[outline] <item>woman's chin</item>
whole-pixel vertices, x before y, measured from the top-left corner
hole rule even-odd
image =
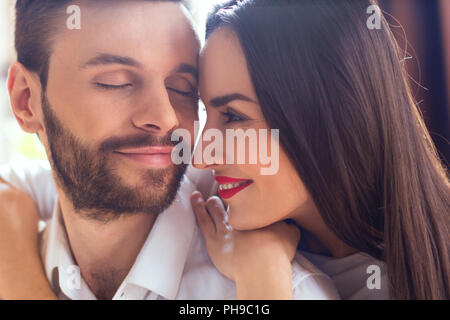
[[[241,231],[247,231],[254,230],[266,227],[267,226],[271,224],[262,224],[260,220],[259,222],[257,219],[246,217],[246,213],[239,211],[234,211],[230,208],[229,212],[228,213],[228,223],[234,230]]]

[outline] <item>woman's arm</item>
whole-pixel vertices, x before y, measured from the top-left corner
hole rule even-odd
[[[293,299],[291,261],[293,260],[300,237],[300,232],[295,226],[280,222],[259,230],[245,231],[232,230],[226,223],[226,213],[220,198],[212,197],[206,203],[199,192],[193,194],[191,200],[198,224],[204,238],[209,256],[216,267],[221,273],[236,283],[237,299]]]
[[[4,181],[0,179],[0,297],[3,299],[56,299],[55,293],[53,293],[45,275],[39,252],[38,235],[39,214],[36,206],[33,201],[26,193],[13,188]]]

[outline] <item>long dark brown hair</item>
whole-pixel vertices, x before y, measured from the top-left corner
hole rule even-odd
[[[280,129],[280,142],[311,195],[326,224],[349,246],[386,262],[389,281],[389,294],[392,299],[448,299],[450,295],[449,229],[450,195],[449,179],[428,133],[408,85],[403,53],[395,41],[388,24],[382,16],[381,29],[368,29],[367,24],[367,8],[374,3],[368,0],[301,0],[247,0],[226,4],[235,6],[212,13],[207,24],[207,38],[216,28],[228,26],[235,32],[241,43],[261,108],[270,127]]]

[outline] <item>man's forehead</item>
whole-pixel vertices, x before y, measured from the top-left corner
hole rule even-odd
[[[188,29],[193,29],[191,22],[188,18],[185,11],[180,3],[167,1],[148,1],[143,0],[121,1],[116,0],[110,1],[101,0],[103,1],[82,1],[79,6],[80,18],[80,27],[76,30],[71,29],[66,26],[66,21],[61,21],[61,26],[65,26],[66,34],[75,32],[88,34],[92,37],[98,36],[107,38],[116,35],[124,34],[128,33],[129,37],[140,36],[146,36],[157,35],[165,32],[167,37],[171,33],[177,35]],[[65,17],[69,20],[71,15],[65,13]]]
[[[153,64],[158,63],[170,63],[171,58],[196,65],[199,48],[199,43],[193,27],[180,4],[172,2],[148,1],[112,1],[116,5],[108,6],[101,4],[109,1],[101,1],[95,5],[90,1],[82,1],[80,6],[81,16],[81,28],[77,30],[65,30],[55,42],[55,51],[61,51],[65,54],[72,49],[77,51],[77,63],[84,63],[100,53],[109,53],[119,56],[130,57],[144,65],[149,61]]]

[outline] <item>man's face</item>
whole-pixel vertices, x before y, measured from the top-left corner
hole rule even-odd
[[[42,118],[46,129],[39,133],[46,147],[57,175],[58,183],[73,202],[76,210],[93,210],[97,215],[111,211],[116,214],[146,212],[158,213],[166,208],[175,197],[185,166],[175,166],[170,159],[170,150],[173,145],[170,141],[171,132],[176,128],[188,129],[193,137],[194,122],[197,118],[197,84],[196,73],[199,44],[184,11],[179,4],[147,1],[81,1],[81,30],[69,30],[65,28],[65,20],[61,20],[55,40],[50,62],[47,89],[43,95]]]

